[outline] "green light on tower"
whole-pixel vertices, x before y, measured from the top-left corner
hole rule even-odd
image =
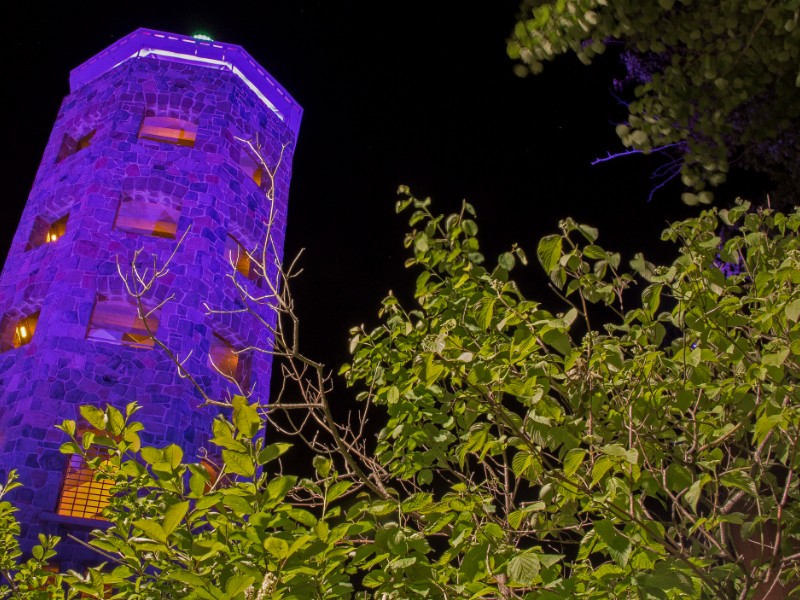
[[[192,35],[192,38],[197,40],[206,41],[213,41],[213,38],[208,35],[204,33],[197,33]]]

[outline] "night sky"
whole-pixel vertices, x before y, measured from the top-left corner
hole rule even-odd
[[[240,44],[292,94],[305,110],[293,166],[286,253],[289,258],[305,247],[304,274],[294,287],[307,354],[336,369],[347,356],[347,330],[358,323],[376,324],[379,301],[389,288],[408,299],[414,276],[403,269],[405,218],[394,213],[397,186],[406,183],[417,196],[432,196],[435,211],[455,211],[464,197],[476,207],[485,253],[490,259],[517,241],[533,258],[537,239],[555,230],[559,219],[568,216],[601,228],[600,244],[623,252],[623,261],[642,249],[650,257],[668,257],[672,249],[657,240],[668,219],[694,212],[680,205],[679,187],[667,188],[647,202],[653,158],[630,157],[591,168],[592,159],[620,149],[612,128],[625,111],[610,93],[612,76],[620,74],[613,56],[606,56],[597,67],[585,67],[569,56],[547,66],[543,76],[516,78],[504,48],[515,21],[517,1],[493,1],[477,11],[463,2],[326,2],[266,0],[256,10],[235,2],[206,3],[190,2],[106,4],[65,3],[48,10],[29,2],[27,16],[4,18],[4,110],[2,179],[5,183],[3,217],[0,224],[0,254],[5,257],[61,100],[67,94],[69,71],[135,28],[145,27],[183,34],[204,32],[221,41]],[[529,296],[554,304],[536,261],[515,275]]]

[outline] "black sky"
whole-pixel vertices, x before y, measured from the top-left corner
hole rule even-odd
[[[418,196],[432,196],[437,210],[456,210],[463,197],[475,205],[488,258],[518,241],[532,258],[538,238],[555,230],[558,220],[568,215],[601,228],[600,242],[630,258],[634,251],[665,255],[670,251],[657,240],[667,220],[688,212],[679,202],[676,189],[669,189],[647,203],[649,160],[635,156],[592,168],[589,161],[619,147],[612,129],[624,113],[609,93],[614,59],[608,56],[598,67],[586,68],[570,56],[558,61],[537,78],[517,78],[505,53],[506,39],[515,22],[517,0],[485,2],[479,10],[470,3],[432,0],[388,3],[335,1],[265,0],[255,9],[240,2],[64,3],[51,9],[30,2],[21,15],[6,15],[3,41],[5,114],[2,171],[5,204],[0,223],[0,257],[6,253],[62,97],[67,94],[69,71],[138,26],[185,34],[205,32],[221,41],[240,44],[288,89],[305,110],[294,164],[287,235],[287,258],[305,247],[305,273],[294,289],[310,355],[334,367],[346,359],[347,331],[355,323],[375,323],[379,301],[389,288],[407,297],[412,277],[403,270],[405,220],[393,213],[397,185],[407,183]],[[530,296],[552,300],[536,264],[516,275]]]

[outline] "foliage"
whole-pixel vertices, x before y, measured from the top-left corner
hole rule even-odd
[[[0,599],[11,598],[24,598],[28,600],[57,600],[65,597],[62,587],[62,575],[46,571],[46,565],[55,555],[54,548],[59,541],[58,537],[40,536],[38,545],[32,549],[31,557],[20,564],[22,554],[17,538],[20,533],[20,526],[14,515],[17,509],[3,497],[21,485],[17,479],[16,471],[11,470],[4,485],[0,485],[0,575],[7,585],[0,587]]]
[[[495,267],[483,267],[470,206],[447,218],[430,214],[426,201],[407,197],[399,208],[414,207],[406,245],[414,252],[409,264],[421,269],[415,292],[419,307],[407,312],[393,295],[384,300],[382,327],[359,334],[348,381],[364,383],[372,400],[387,407],[389,419],[379,436],[378,457],[403,489],[399,515],[409,531],[422,531],[436,548],[436,582],[451,595],[521,595],[532,598],[605,598],[632,595],[645,598],[746,597],[766,579],[766,587],[798,574],[797,452],[799,408],[797,390],[800,344],[799,214],[748,213],[745,203],[730,211],[711,211],[667,229],[663,238],[679,243],[680,255],[672,265],[656,268],[638,255],[632,265],[645,284],[637,307],[625,311],[621,303],[635,276],[620,269],[620,256],[596,245],[597,230],[565,219],[558,234],[543,238],[537,254],[565,303],[565,313],[553,314],[522,295],[508,273],[524,256],[517,248],[500,256]],[[618,314],[599,329],[591,323],[590,303],[609,305]],[[745,273],[725,279],[716,264],[741,256]],[[723,222],[740,222],[740,232],[722,247],[715,232]],[[758,538],[765,546],[753,556],[743,544],[730,541],[738,536]],[[381,593],[400,576],[387,572],[375,581]]]
[[[541,72],[544,62],[571,51],[586,65],[609,46],[620,47],[631,77],[637,84],[628,107],[628,120],[615,128],[624,146],[645,153],[663,151],[677,159],[683,184],[692,189],[682,196],[688,204],[709,203],[712,197],[706,186],[721,184],[736,156],[778,179],[789,179],[791,196],[795,198],[800,175],[796,167],[798,152],[798,118],[800,111],[798,97],[800,53],[799,2],[767,0],[647,0],[641,3],[618,0],[536,0],[526,2],[507,49],[511,58],[520,59],[519,72]]]
[[[341,539],[355,536],[370,526],[344,520],[331,503],[348,489],[350,483],[337,481],[337,473],[328,467],[320,482],[298,481],[297,475],[283,475],[271,468],[290,445],[280,443],[265,445],[259,431],[263,424],[256,407],[241,397],[232,399],[232,419],[215,419],[213,445],[220,449],[224,464],[218,471],[199,462],[184,463],[182,450],[173,444],[162,449],[140,445],[141,424],[130,419],[139,407],[131,403],[124,414],[109,405],[104,411],[90,406],[82,407],[81,414],[98,433],[77,439],[75,421],[66,421],[59,427],[72,438],[61,451],[83,454],[100,477],[114,479],[112,503],[105,512],[112,525],[105,531],[96,531],[91,544],[109,562],[81,577],[74,574],[68,579],[73,590],[92,595],[110,586],[114,594],[101,597],[137,600],[171,598],[210,600],[282,598],[345,598],[352,589],[343,565],[352,544]],[[289,503],[287,495],[306,487],[325,501],[312,512],[300,502]],[[109,449],[107,457],[90,452],[92,446]]]
[[[403,192],[397,209],[412,210],[408,266],[418,270],[414,308],[406,309],[394,294],[384,299],[377,329],[354,328],[352,361],[341,370],[363,404],[383,410],[376,444],[370,442],[364,412],[353,422],[334,422],[327,404],[328,379],[282,335],[283,327],[297,334],[292,317],[276,330],[284,376],[298,384],[294,393],[284,391],[267,407],[237,395],[228,404],[230,418],[217,417],[209,456],[221,456],[220,466],[210,470],[175,447],[142,447],[135,409],[83,407],[81,414],[93,430],[78,440],[75,421],[60,426],[71,438],[62,451],[82,454],[100,476],[115,482],[107,532],[96,531],[91,544],[107,563],[83,576],[66,574],[71,590],[100,597],[108,586],[112,598],[233,600],[360,597],[393,598],[760,598],[771,589],[789,591],[800,581],[800,514],[797,482],[800,405],[797,386],[800,349],[800,212],[751,211],[746,202],[671,225],[662,235],[680,250],[673,264],[657,267],[638,254],[625,270],[620,255],[598,246],[596,229],[565,219],[558,234],[542,238],[536,253],[564,307],[558,314],[525,297],[509,275],[527,256],[515,246],[488,268],[480,251],[472,206],[446,217],[429,212],[430,203]],[[263,426],[285,430],[314,449],[313,474],[300,478],[298,461],[284,461],[289,444],[264,442]],[[721,262],[742,264],[741,273],[726,277],[718,266]],[[739,224],[723,243],[716,233],[722,224]],[[290,311],[286,289],[280,305]]]

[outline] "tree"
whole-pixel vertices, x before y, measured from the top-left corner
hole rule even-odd
[[[797,166],[800,153],[798,87],[800,83],[800,30],[798,26],[798,1],[750,0],[662,0],[631,3],[617,0],[526,1],[508,47],[509,56],[520,60],[519,73],[539,73],[544,63],[571,51],[586,65],[610,46],[619,51],[628,71],[627,81],[635,85],[626,120],[615,128],[624,146],[635,152],[649,153],[662,152],[667,158],[662,183],[678,175],[689,190],[682,197],[688,204],[709,203],[713,194],[705,188],[723,183],[731,166],[737,162],[769,174],[787,205],[795,200],[800,174]]]
[[[536,253],[563,305],[556,315],[523,295],[509,274],[526,255],[516,246],[486,267],[471,206],[445,217],[403,188],[398,210],[412,210],[408,265],[418,271],[414,308],[405,308],[392,293],[383,300],[379,327],[353,329],[352,362],[341,369],[364,409],[376,404],[381,428],[374,443],[365,432],[363,412],[351,422],[335,422],[327,405],[328,376],[322,367],[299,352],[288,287],[281,287],[277,348],[289,387],[268,406],[239,396],[229,402],[230,416],[216,419],[213,440],[224,460],[214,473],[178,449],[141,446],[134,405],[124,412],[85,406],[81,413],[96,433],[77,440],[75,422],[61,425],[70,438],[63,451],[83,454],[101,476],[115,480],[115,496],[107,514],[112,526],[90,542],[108,563],[83,577],[67,573],[72,590],[100,597],[110,585],[116,598],[177,598],[230,599],[375,597],[380,598],[779,598],[796,586],[800,573],[800,509],[798,505],[800,306],[800,212],[751,211],[745,202],[728,211],[713,209],[667,228],[663,237],[676,243],[680,255],[671,265],[655,266],[638,254],[626,270],[619,255],[597,245],[597,230],[565,219],[558,233],[541,239]],[[264,425],[280,427],[314,449],[313,476],[298,477],[295,460],[282,462],[289,444],[265,442],[259,432]],[[715,233],[724,222],[740,224],[724,245]],[[741,262],[742,273],[724,277],[719,262]]]

